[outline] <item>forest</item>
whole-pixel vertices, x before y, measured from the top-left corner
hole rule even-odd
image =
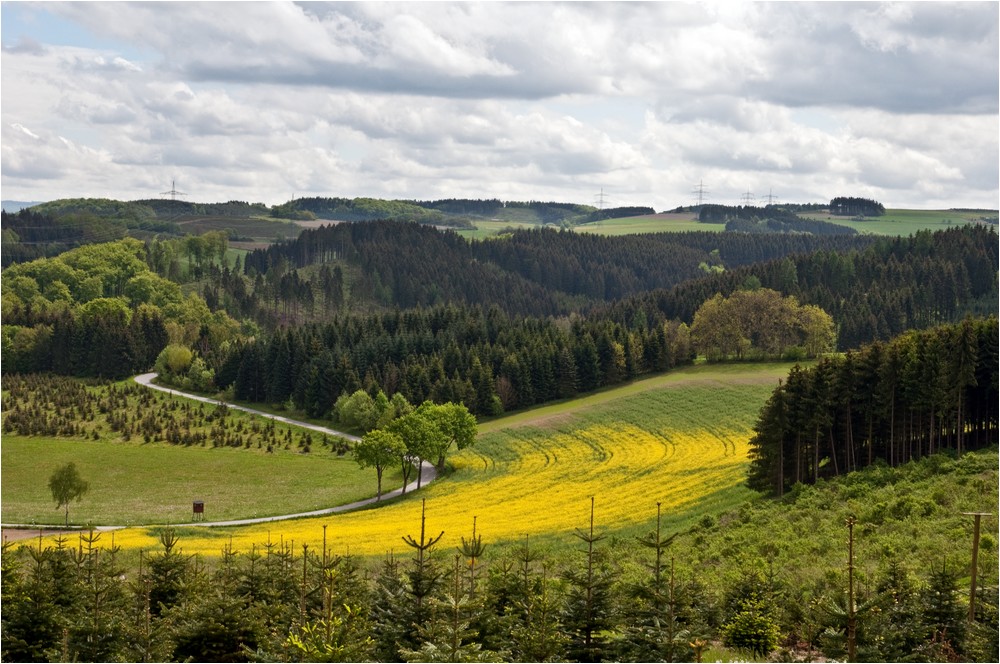
[[[875,200],[858,197],[850,197],[840,196],[832,199],[829,205],[830,213],[839,216],[854,216],[867,217],[880,216],[885,214],[885,209],[883,205]]]
[[[400,392],[411,402],[463,399],[476,414],[491,414],[571,396],[683,364],[707,350],[690,339],[697,311],[714,297],[761,289],[781,293],[830,316],[834,329],[833,346],[842,350],[971,315],[988,315],[996,296],[997,246],[995,233],[984,227],[964,227],[900,238],[727,235],[693,233],[612,238],[548,230],[516,232],[506,238],[470,243],[449,232],[404,222],[368,222],[307,229],[298,239],[247,253],[242,263],[227,264],[225,236],[216,232],[182,240],[122,241],[78,248],[59,257],[18,264],[4,272],[3,350],[5,372],[54,371],[70,375],[120,377],[146,369],[169,342],[192,349],[192,364],[179,372],[212,376],[195,382],[209,389],[233,388],[236,398],[293,404],[315,415],[326,411],[343,391]],[[802,339],[771,349],[761,357],[814,357],[827,342],[808,350]],[[204,297],[183,296],[175,281],[200,284]],[[725,268],[705,271],[709,263]]]
[[[949,449],[956,453],[995,446],[998,434],[998,337],[997,318],[983,320],[966,319],[960,323],[907,333],[886,343],[877,342],[839,356],[826,357],[809,369],[794,368],[762,410],[751,445],[750,486],[780,496],[794,485],[844,474],[877,462],[895,466]]]
[[[893,238],[867,235],[777,209],[704,206],[705,223],[727,223],[727,232],[677,232],[610,237],[573,232],[572,224],[651,213],[642,205],[603,210],[569,203],[489,200],[392,201],[304,197],[273,208],[239,201],[201,206],[175,201],[59,201],[3,217],[5,267],[2,280],[3,430],[6,435],[127,443],[309,456],[353,454],[372,471],[372,496],[383,494],[380,452],[390,448],[406,479],[416,458],[434,461],[445,483],[454,470],[441,452],[408,450],[406,428],[457,413],[465,426],[543,405],[562,404],[672,372],[780,361],[795,367],[778,383],[756,384],[763,406],[748,435],[711,430],[727,462],[740,450],[739,489],[755,496],[731,512],[706,512],[691,523],[661,531],[660,505],[651,497],[644,536],[623,535],[591,513],[575,531],[495,546],[471,518],[459,546],[444,551],[432,516],[423,512],[380,561],[279,538],[244,549],[219,536],[219,554],[208,560],[183,552],[192,529],[155,528],[156,550],[119,549],[109,533],[90,531],[2,548],[3,661],[610,661],[687,661],[720,658],[723,646],[748,658],[779,657],[996,661],[997,636],[996,536],[984,537],[983,579],[969,591],[967,560],[933,558],[940,538],[965,539],[956,514],[975,510],[996,484],[998,243],[995,229],[973,224]],[[231,419],[224,404],[209,410],[153,398],[142,388],[111,383],[153,369],[164,385],[342,426],[366,437],[355,443]],[[310,226],[294,237],[240,248],[227,228],[183,235],[194,218],[237,219],[243,216],[343,222]],[[528,215],[538,223],[469,241],[452,230],[474,218]],[[842,549],[856,520],[867,558],[851,604]],[[842,197],[831,200],[831,214],[874,216],[875,201]],[[676,455],[682,444],[654,430],[649,439]],[[639,440],[638,430],[604,431],[593,435]],[[965,618],[966,595],[979,601],[972,619]],[[470,447],[473,435],[455,436],[458,448]],[[922,544],[912,559],[905,554],[914,537]],[[581,443],[595,458],[607,453]]]

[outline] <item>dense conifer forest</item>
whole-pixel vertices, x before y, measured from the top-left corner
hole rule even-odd
[[[870,199],[858,197],[848,197],[840,196],[831,200],[829,207],[831,214],[842,216],[859,216],[866,217],[885,215],[885,208],[880,202]]]
[[[965,319],[962,323],[907,333],[887,343],[878,342],[840,356],[825,357],[811,369],[794,369],[773,395],[761,413],[751,445],[750,486],[779,496],[794,485],[844,474],[879,462],[894,466],[948,449],[956,453],[996,446],[998,431],[998,330],[996,317],[986,320]]]
[[[836,347],[842,350],[994,309],[996,297],[997,247],[995,231],[970,226],[900,238],[690,233],[610,238],[549,230],[519,231],[503,238],[471,243],[450,232],[410,223],[381,221],[335,225],[304,231],[299,239],[249,253],[240,266],[225,262],[225,234],[141,243],[131,240],[79,248],[60,257],[16,265],[4,273],[4,372],[53,371],[70,375],[118,377],[148,369],[169,341],[193,350],[192,363],[179,371],[209,390],[233,387],[236,398],[284,403],[321,415],[342,394],[361,389],[403,394],[412,404],[428,399],[465,401],[477,414],[490,414],[575,395],[689,362],[701,349],[689,339],[697,310],[716,295],[727,297],[741,290],[769,289],[820,309],[833,319]],[[204,297],[184,296],[172,280],[200,285]],[[822,350],[789,347],[767,355],[814,354]]]

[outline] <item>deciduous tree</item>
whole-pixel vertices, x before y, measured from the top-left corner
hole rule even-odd
[[[89,484],[81,477],[74,463],[70,462],[64,466],[57,468],[49,478],[49,487],[53,498],[57,504],[57,509],[65,507],[65,525],[68,525],[68,517],[69,505],[74,499],[80,501],[89,488]]]
[[[400,436],[390,431],[374,430],[364,435],[361,441],[355,443],[353,450],[354,458],[362,468],[375,468],[377,475],[377,501],[381,500],[383,474],[385,469],[398,461],[406,452],[406,446]]]

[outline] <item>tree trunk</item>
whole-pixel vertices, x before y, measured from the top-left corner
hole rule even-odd
[[[839,466],[837,458],[837,451],[835,445],[835,439],[833,433],[833,427],[831,426],[829,430],[829,439],[831,456],[833,462],[834,472],[835,477],[840,475]]]

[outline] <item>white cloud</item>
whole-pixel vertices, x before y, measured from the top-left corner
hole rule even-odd
[[[22,125],[18,123],[12,123],[11,127],[34,139],[39,139],[39,136],[27,128]]]
[[[40,20],[3,49],[3,184],[6,197],[36,199],[93,192],[104,197],[137,198],[153,195],[176,175],[197,200],[249,199],[282,202],[293,194],[397,196],[412,198],[491,196],[591,202],[602,185],[617,205],[646,204],[662,209],[692,202],[691,189],[701,178],[723,202],[735,202],[742,191],[775,189],[783,200],[820,200],[842,193],[875,193],[912,206],[953,197],[952,206],[996,206],[998,186],[998,12],[996,3],[770,3],[286,3],[87,3],[41,5],[122,49],[61,44],[49,38]]]

